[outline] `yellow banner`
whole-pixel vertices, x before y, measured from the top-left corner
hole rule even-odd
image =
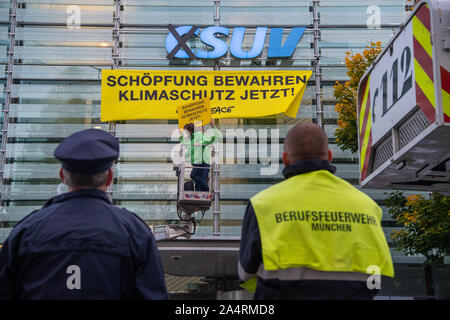
[[[102,74],[101,121],[108,121],[142,119],[177,119],[177,107],[201,99],[209,98],[211,105],[211,118],[246,118],[259,117],[284,113],[288,116],[295,118],[304,92],[312,71],[175,71],[109,70],[103,69]]]
[[[193,123],[197,126],[205,125],[210,123],[211,119],[210,106],[210,102],[208,98],[200,100],[185,105],[179,106],[177,109],[179,129],[183,129],[185,125],[189,123]]]

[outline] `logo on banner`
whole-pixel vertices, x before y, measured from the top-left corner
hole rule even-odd
[[[229,49],[233,57],[240,59],[249,59],[256,58],[262,53],[266,39],[267,34],[270,33],[267,58],[287,58],[292,56],[298,43],[301,39],[305,31],[306,27],[295,27],[291,30],[284,43],[282,43],[284,28],[270,28],[270,32],[268,27],[257,27],[255,33],[252,47],[247,51],[242,48],[246,31],[246,27],[236,27],[232,29],[219,26],[211,26],[204,29],[200,32],[198,26],[182,26],[176,27],[169,25],[169,33],[166,39],[167,58],[172,59],[176,58],[181,59],[217,59],[226,55]],[[199,49],[191,49],[186,42],[194,36],[199,36],[201,41],[206,45],[213,49],[207,51]],[[232,36],[229,48],[226,39],[232,30]]]

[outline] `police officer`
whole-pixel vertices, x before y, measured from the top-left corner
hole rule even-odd
[[[70,192],[53,197],[39,210],[35,211],[19,222],[12,231],[0,252],[0,299],[166,299],[167,295],[163,271],[158,250],[153,236],[147,225],[133,213],[113,206],[105,192],[113,180],[112,164],[119,156],[119,144],[116,138],[104,131],[96,129],[88,129],[73,134],[60,143],[53,155],[63,163],[59,176]]]
[[[239,277],[244,282],[242,286],[254,292],[254,299],[372,299],[380,287],[380,275],[393,277],[393,267],[389,249],[381,225],[382,210],[374,201],[345,181],[334,175],[336,168],[330,164],[332,155],[328,147],[328,138],[324,131],[313,123],[302,123],[295,126],[289,131],[285,139],[283,157],[285,180],[259,193],[250,199],[243,223],[239,257]]]

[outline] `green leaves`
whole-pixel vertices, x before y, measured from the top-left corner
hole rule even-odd
[[[423,254],[426,258],[425,264],[435,265],[443,263],[444,256],[450,256],[450,197],[437,193],[432,193],[430,199],[426,199],[420,195],[412,195],[405,197],[402,192],[395,192],[389,194],[385,200],[385,204],[389,209],[391,215],[403,229],[399,230],[394,230],[391,236],[398,250],[404,250],[407,255]]]
[[[381,52],[381,42],[371,42],[362,53],[353,54],[350,52],[346,52],[345,63],[348,70],[347,74],[350,78],[348,82],[342,83],[336,82],[334,89],[334,97],[338,100],[334,110],[338,113],[338,118],[337,122],[338,126],[335,133],[336,138],[336,142],[342,150],[349,150],[353,152],[358,152],[357,123],[357,91],[360,80],[367,69]]]

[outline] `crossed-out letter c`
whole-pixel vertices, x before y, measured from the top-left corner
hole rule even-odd
[[[186,42],[193,34],[198,35],[198,26],[181,26],[176,28],[172,25],[169,25],[168,28],[170,32],[166,39],[166,48],[169,53],[167,56],[168,59],[178,58],[183,59],[189,59],[187,58],[195,59],[195,55],[186,43]]]

